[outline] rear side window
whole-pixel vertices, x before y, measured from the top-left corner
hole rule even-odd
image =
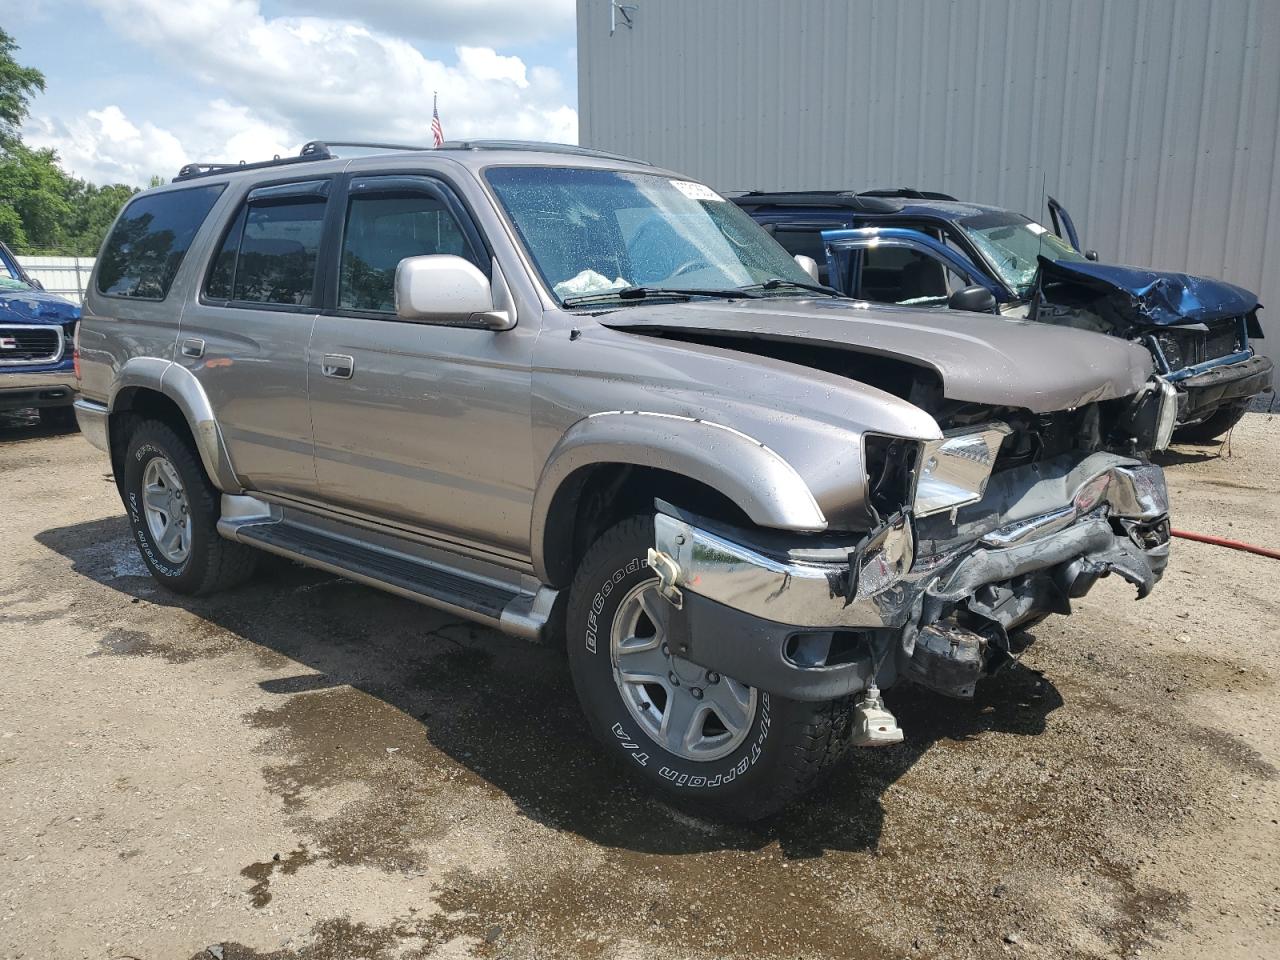
[[[243,206],[224,237],[206,281],[205,296],[210,300],[293,306],[311,306],[325,207],[323,197],[305,197],[259,203],[250,201]]]
[[[109,296],[162,301],[167,295],[188,248],[224,188],[223,183],[141,196],[129,203],[117,221],[103,249],[97,275],[97,290]]]

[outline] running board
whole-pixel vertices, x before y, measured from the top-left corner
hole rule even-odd
[[[541,585],[531,589],[530,578],[493,566],[492,572],[471,572],[422,555],[424,551],[413,543],[393,544],[383,535],[380,543],[370,543],[356,528],[340,529],[327,521],[294,511],[271,511],[274,516],[249,516],[226,510],[226,499],[250,499],[224,497],[224,516],[217,526],[223,536],[496,628],[510,634],[532,640],[540,640],[559,592]]]

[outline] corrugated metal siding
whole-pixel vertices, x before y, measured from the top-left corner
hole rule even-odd
[[[46,291],[65,297],[77,304],[82,304],[89,277],[97,258],[91,257],[79,257],[19,255],[17,259],[30,278],[40,281]]]
[[[636,0],[635,27],[609,36],[610,0],[578,0],[580,142],[647,159],[697,176],[722,190],[916,186],[1013,208],[1044,219],[1045,192],[1066,204],[1088,245],[1108,260],[1221,277],[1260,293],[1273,358],[1280,353],[1280,0],[786,0]]]

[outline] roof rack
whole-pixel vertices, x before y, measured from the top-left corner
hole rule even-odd
[[[278,155],[267,161],[230,163],[220,162],[185,164],[172,182],[184,181],[217,174],[296,164],[335,158],[331,147],[351,147],[385,151],[424,151],[434,149],[428,146],[359,141],[315,140],[305,144],[297,156],[282,157]],[[532,151],[584,156],[650,165],[645,161],[574,145],[547,142],[510,140],[469,140],[465,141],[447,141],[438,149],[451,150],[501,150]]]
[[[941,201],[957,202],[957,198],[944,193],[929,191],[924,191],[914,188],[882,188],[858,192],[858,196],[869,197],[915,199],[923,199]]]
[[[430,149],[424,146],[358,141],[316,140],[305,143],[297,156],[282,157],[278,154],[271,160],[252,162],[227,163],[221,162],[187,164],[182,167],[173,182],[183,181],[210,175],[325,160],[335,158],[330,147],[355,147],[377,150],[420,151]]]
[[[503,150],[553,153],[622,161],[653,166],[647,161],[599,150],[568,144],[536,141],[479,139],[475,140],[446,141],[439,149],[468,150]]]

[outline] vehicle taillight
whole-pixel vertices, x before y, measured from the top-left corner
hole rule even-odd
[[[74,375],[77,381],[81,381],[80,351],[79,338],[80,326],[78,321],[74,327],[73,340],[73,365]]]

